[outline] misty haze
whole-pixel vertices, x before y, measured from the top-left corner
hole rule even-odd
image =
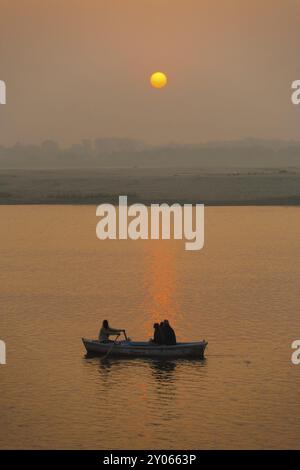
[[[12,147],[0,147],[0,203],[90,203],[97,204],[103,201],[116,202],[119,194],[127,194],[131,201],[156,202],[167,201],[200,202],[210,204],[298,204],[300,200],[300,142],[264,141],[249,139],[233,142],[214,142],[196,145],[179,145],[151,146],[137,140],[121,138],[84,140],[80,143],[63,148],[53,141],[46,141],[40,145],[16,145]]]

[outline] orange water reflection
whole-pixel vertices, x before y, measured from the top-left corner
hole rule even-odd
[[[176,263],[178,250],[182,248],[179,243],[166,243],[163,241],[158,241],[157,243],[153,243],[150,248],[147,244],[147,265],[145,268],[145,283],[147,287],[148,295],[148,314],[144,322],[144,328],[150,338],[153,331],[152,327],[155,322],[159,322],[165,319],[169,320],[172,326],[176,329],[177,324],[180,313],[180,305],[175,301],[176,295],[175,295],[178,285],[177,267]]]

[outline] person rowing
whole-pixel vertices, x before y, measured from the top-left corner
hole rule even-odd
[[[107,320],[103,320],[102,326],[99,333],[99,341],[102,342],[111,342],[111,340],[109,338],[110,336],[115,335],[119,335],[123,332],[125,336],[125,330],[121,329],[119,329],[111,328]]]

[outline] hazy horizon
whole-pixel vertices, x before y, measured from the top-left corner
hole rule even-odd
[[[238,140],[250,136],[267,139],[300,139],[299,115],[300,108],[291,104],[291,82],[299,77],[298,50],[300,2],[293,0],[255,0],[251,2],[206,0],[130,0],[126,2],[117,0],[72,0],[72,7],[67,0],[44,2],[36,0],[1,0],[0,30],[1,78],[7,84],[7,104],[0,107],[0,145],[12,145],[18,141],[27,144],[41,142],[48,139],[57,141],[62,145],[69,145],[78,140],[109,136],[136,138],[155,145],[178,141],[186,144],[211,141]],[[162,69],[168,76],[168,86],[162,90],[151,89],[149,82],[150,73]]]
[[[300,141],[263,140],[250,138],[236,141],[218,141],[195,144],[183,144],[177,143],[161,145],[150,145],[141,140],[121,138],[100,138],[91,140],[85,139],[69,146],[61,147],[59,143],[53,140],[47,140],[38,145],[26,145],[19,143],[9,147],[0,146],[0,169],[52,169],[75,168],[168,168],[213,168],[217,169],[228,168],[277,168],[284,169],[300,167]]]

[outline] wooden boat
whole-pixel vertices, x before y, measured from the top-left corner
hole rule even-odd
[[[82,340],[87,352],[94,355],[106,355],[130,358],[137,357],[155,358],[166,359],[189,358],[195,358],[204,359],[204,352],[208,343],[204,340],[199,342],[183,343],[178,343],[175,345],[159,345],[149,342],[137,342],[129,341],[109,342],[107,343],[89,339],[82,338]]]

